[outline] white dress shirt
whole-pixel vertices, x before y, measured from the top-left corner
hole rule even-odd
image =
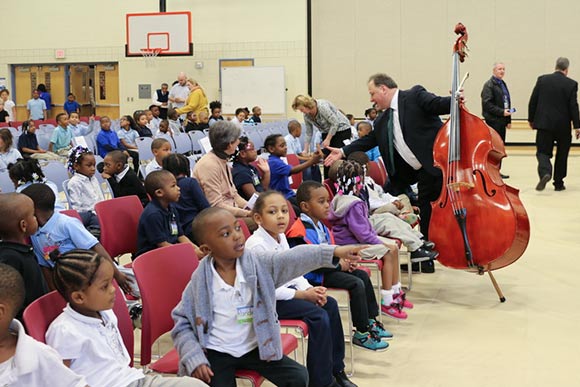
[[[419,161],[405,142],[402,131],[401,125],[399,119],[398,99],[399,93],[399,89],[397,89],[392,99],[391,104],[391,109],[393,109],[393,122],[394,146],[397,151],[406,163],[410,165],[413,169],[418,170],[422,167],[421,163]]]

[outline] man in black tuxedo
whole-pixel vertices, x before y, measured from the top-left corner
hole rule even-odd
[[[410,184],[418,183],[418,205],[421,211],[421,231],[427,239],[431,212],[431,201],[438,199],[442,186],[442,172],[433,166],[433,146],[437,133],[443,124],[439,116],[450,112],[451,97],[442,97],[434,95],[418,85],[408,90],[399,90],[395,81],[386,74],[376,74],[369,78],[368,86],[371,102],[375,103],[378,109],[386,109],[374,122],[374,130],[368,135],[340,149],[328,147],[331,153],[325,161],[326,166],[355,151],[367,151],[378,145],[379,150],[387,168],[390,185],[390,193],[396,195],[404,192]]]
[[[567,77],[569,65],[569,59],[561,57],[557,59],[554,73],[543,75],[538,78],[529,101],[528,112],[528,121],[531,128],[537,130],[536,139],[539,181],[535,189],[541,191],[552,177],[552,165],[550,160],[552,156],[554,142],[556,142],[557,149],[555,158],[553,178],[556,191],[561,191],[565,189],[563,180],[567,173],[567,160],[571,142],[571,122],[575,130],[576,138],[580,138],[580,122],[577,98],[578,83]]]

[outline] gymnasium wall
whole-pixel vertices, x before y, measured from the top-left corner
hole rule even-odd
[[[159,88],[162,82],[172,83],[180,71],[185,71],[203,86],[210,100],[219,99],[219,59],[254,58],[254,66],[285,66],[289,114],[292,97],[306,90],[306,1],[228,0],[213,1],[195,0],[167,0],[167,11],[192,11],[194,57],[167,57],[158,59],[155,68],[146,68],[143,58],[125,58],[124,52],[125,38],[125,13],[159,12],[159,0],[92,0],[88,1],[68,0],[52,0],[41,7],[37,6],[37,13],[43,17],[31,17],[29,1],[0,2],[0,13],[11,22],[9,31],[0,47],[0,77],[7,77],[7,86],[11,89],[10,64],[119,62],[120,103],[122,115],[150,105],[150,100],[138,100],[138,84],[151,84],[153,89]],[[66,60],[54,60],[54,51],[57,47],[66,49]],[[198,60],[204,63],[204,69],[195,69],[194,65]]]
[[[312,18],[317,22],[313,24],[313,94],[317,97],[330,99],[347,112],[352,112],[359,118],[370,105],[366,84],[369,76],[377,72],[384,72],[392,76],[403,89],[419,84],[440,95],[448,95],[451,83],[451,62],[452,44],[455,40],[454,27],[459,20],[466,25],[469,33],[469,56],[461,67],[462,74],[469,70],[470,77],[465,86],[466,103],[469,109],[480,116],[481,112],[480,94],[483,84],[490,77],[494,61],[503,61],[506,65],[506,81],[510,90],[513,106],[517,109],[514,118],[526,119],[528,100],[538,75],[553,71],[557,56],[567,56],[571,62],[569,76],[580,81],[580,35],[578,31],[578,18],[580,14],[580,2],[572,0],[500,0],[435,0],[431,1],[377,0],[352,1],[348,0],[313,0]]]

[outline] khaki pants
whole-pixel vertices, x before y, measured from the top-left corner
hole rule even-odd
[[[139,380],[132,383],[126,387],[208,387],[205,383],[197,379],[189,377],[163,377],[160,375],[146,375],[145,377]]]

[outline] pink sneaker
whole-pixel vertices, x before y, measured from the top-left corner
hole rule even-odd
[[[401,305],[396,302],[393,302],[388,306],[381,303],[381,310],[382,314],[396,319],[402,320],[407,319],[408,316],[406,312],[402,311]]]
[[[406,300],[406,293],[402,292],[398,294],[395,294],[393,297],[394,301],[400,304],[403,308],[412,309],[413,309],[414,306],[410,301]]]

